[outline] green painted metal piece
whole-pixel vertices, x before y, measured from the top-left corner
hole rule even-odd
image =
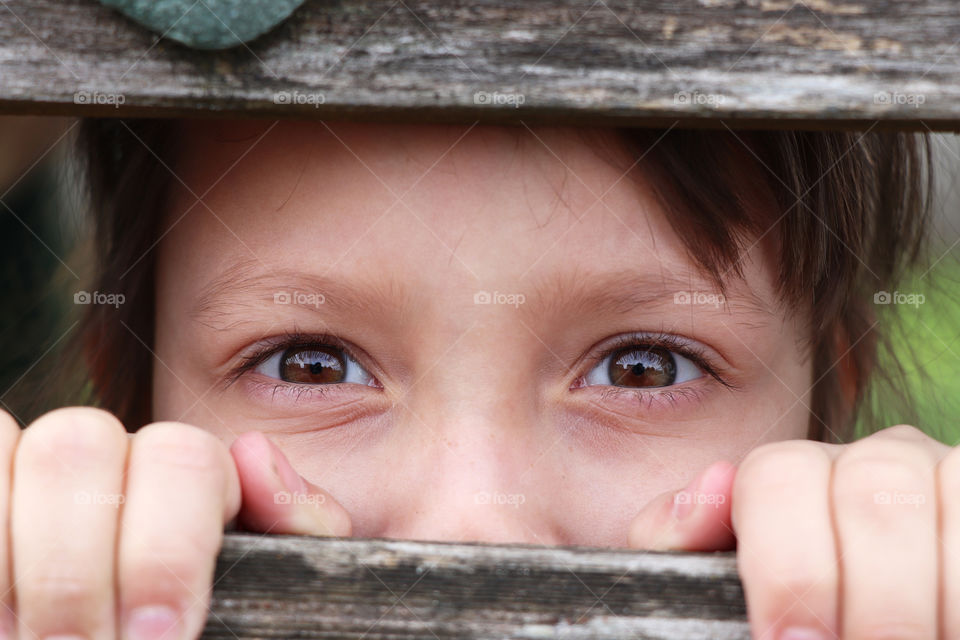
[[[270,30],[288,17],[304,0],[100,0],[102,4],[117,9],[135,21],[161,35],[197,49],[226,49],[252,40]]]

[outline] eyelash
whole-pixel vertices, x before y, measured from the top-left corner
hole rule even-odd
[[[706,350],[676,335],[660,332],[626,334],[618,336],[598,354],[591,357],[589,370],[599,365],[605,358],[622,349],[640,347],[665,349],[689,359],[708,375],[727,388],[735,388],[718,369],[706,354]],[[341,349],[357,362],[365,361],[342,339],[330,334],[306,334],[298,332],[288,332],[269,339],[254,352],[247,356],[227,374],[227,386],[231,385],[243,375],[255,368],[279,351],[300,347],[306,347],[322,344],[333,346]],[[674,404],[681,398],[697,391],[689,389],[672,389],[668,387],[656,389],[638,389],[609,386],[602,391],[605,396],[628,394],[635,396],[641,401],[652,401],[652,395]],[[305,385],[279,381],[269,385],[273,387],[273,395],[281,391],[295,393],[297,400],[305,394],[324,394],[337,385]],[[576,380],[580,380],[585,376],[581,374]]]
[[[232,385],[242,376],[255,368],[279,351],[302,347],[308,347],[322,344],[336,347],[343,350],[349,357],[359,362],[363,362],[367,358],[360,358],[350,345],[338,337],[328,334],[306,334],[298,332],[288,332],[269,339],[265,342],[253,353],[243,358],[240,363],[227,374],[227,386]],[[317,395],[324,395],[338,384],[314,385],[308,385],[277,381],[269,384],[273,389],[273,396],[282,391],[296,394],[294,399],[299,400],[304,394]]]
[[[676,335],[661,332],[647,333],[642,333],[625,334],[618,336],[599,353],[590,359],[590,369],[596,367],[606,358],[617,351],[628,348],[660,348],[673,352],[690,360],[706,373],[722,385],[728,388],[735,388],[711,361],[707,355],[706,350]],[[649,394],[652,390],[628,389],[621,387],[610,387],[614,389],[632,392],[640,391]],[[668,393],[662,390],[657,393]],[[578,380],[585,376],[581,375]]]
[[[708,394],[708,386],[682,384],[655,388],[635,388],[610,385],[589,385],[571,386],[571,390],[578,392],[592,391],[593,397],[599,400],[600,405],[616,414],[631,417],[656,414],[660,411],[695,406]],[[706,349],[679,336],[662,332],[638,332],[616,336],[600,353],[590,358],[588,372],[592,370],[617,351],[629,348],[662,348],[689,360],[724,388],[736,390],[737,386],[728,380],[727,376],[708,354]],[[623,421],[619,418],[606,418],[613,421],[612,426],[623,429]],[[574,383],[583,383],[586,374],[581,374]]]

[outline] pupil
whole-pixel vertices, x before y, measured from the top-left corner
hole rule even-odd
[[[285,381],[306,384],[327,384],[341,382],[345,379],[346,365],[346,359],[341,349],[331,346],[317,345],[319,346],[295,347],[286,350],[281,357],[280,368],[280,378]]]
[[[608,367],[608,373],[613,384],[617,386],[641,388],[659,387],[668,386],[674,384],[676,377],[676,366],[675,361],[670,352],[664,349],[652,347],[638,349],[634,347],[629,347],[614,355]]]

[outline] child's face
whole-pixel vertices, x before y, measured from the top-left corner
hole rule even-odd
[[[623,174],[631,160],[615,166],[570,130],[449,126],[278,123],[185,124],[186,150],[173,168],[188,188],[176,186],[159,248],[154,418],[188,422],[210,430],[229,443],[239,433],[258,429],[279,445],[302,475],[330,492],[351,514],[354,535],[369,536],[623,546],[631,518],[656,494],[681,487],[706,465],[721,458],[735,463],[760,442],[804,437],[808,425],[813,366],[802,349],[803,313],[779,306],[773,286],[774,264],[767,244],[752,246],[744,260],[744,281],[730,280],[725,305],[715,305],[716,287],[696,270],[646,187]],[[344,340],[355,359],[347,358],[328,336]],[[601,357],[621,337],[632,337],[608,358]],[[286,354],[288,332],[300,335]]]

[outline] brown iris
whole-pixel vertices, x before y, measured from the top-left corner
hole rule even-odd
[[[629,348],[613,353],[608,366],[608,373],[613,385],[628,387],[661,387],[673,384],[676,378],[676,365],[669,351],[659,348],[652,347],[644,349]]]
[[[280,369],[280,376],[283,381],[306,384],[325,384],[341,382],[345,378],[346,368],[345,358],[341,350],[335,347],[321,346],[309,346],[307,347],[293,347],[286,350],[281,356]]]

